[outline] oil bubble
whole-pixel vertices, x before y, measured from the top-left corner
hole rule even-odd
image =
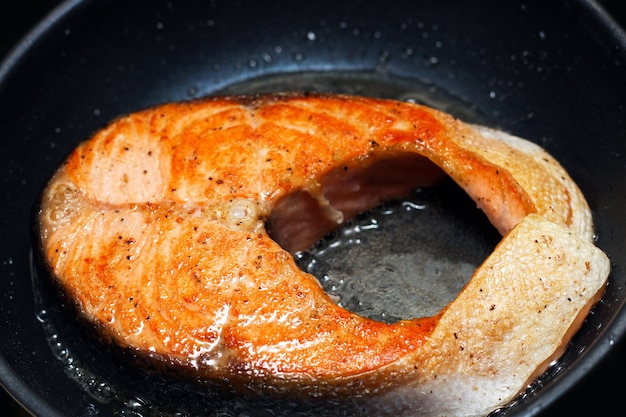
[[[389,51],[385,50],[384,50],[380,52],[378,58],[379,63],[383,64],[387,64],[391,58],[391,54]]]
[[[439,59],[435,56],[432,56],[428,58],[428,62],[430,66],[434,66],[438,64],[439,63]]]
[[[194,86],[192,86],[187,89],[187,94],[192,97],[197,95],[199,91],[198,87]]]

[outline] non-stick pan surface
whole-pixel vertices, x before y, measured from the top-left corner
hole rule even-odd
[[[500,415],[543,415],[574,410],[589,402],[599,413],[608,404],[621,404],[614,384],[623,387],[623,373],[607,379],[608,372],[592,375],[594,383],[584,383],[609,357],[623,367],[623,349],[615,351],[626,327],[625,219],[626,195],[626,41],[623,34],[592,1],[478,2],[419,2],[320,1],[305,3],[289,1],[72,1],[64,2],[18,45],[0,67],[0,231],[0,373],[2,385],[36,416],[183,415],[188,411],[230,415],[280,415],[281,403],[266,412],[231,400],[210,396],[169,379],[147,374],[109,357],[108,352],[98,347],[66,313],[32,259],[32,216],[40,190],[61,161],[75,145],[115,116],[155,104],[221,92],[284,87],[345,90],[366,94],[402,93],[404,87],[417,98],[532,140],[547,148],[570,172],[588,198],[596,219],[597,244],[608,253],[614,268],[605,294],[562,359],[512,407]]]

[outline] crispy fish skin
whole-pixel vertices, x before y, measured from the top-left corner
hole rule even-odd
[[[547,369],[550,363],[562,354],[573,334],[580,326],[591,308],[600,298],[604,289],[604,279],[609,273],[609,262],[602,251],[571,231],[536,214],[531,214],[522,220],[498,245],[494,251],[483,263],[459,295],[447,308],[425,344],[389,367],[404,382],[383,401],[375,397],[371,400],[388,415],[429,416],[435,415],[482,416],[509,402]],[[415,372],[407,371],[411,364],[421,364],[421,369]]]
[[[45,188],[39,217],[43,252],[54,278],[73,299],[82,315],[111,340],[209,379],[225,378],[281,392],[294,390],[315,395],[368,395],[371,407],[394,414],[408,409],[426,415],[484,415],[511,400],[560,353],[601,295],[609,273],[609,258],[594,245],[591,212],[579,188],[557,161],[536,144],[485,128],[468,125],[442,112],[410,103],[336,95],[275,94],[258,96],[220,97],[162,105],[121,117],[77,147]],[[385,324],[358,316],[336,305],[315,279],[298,268],[291,253],[267,233],[266,224],[282,201],[301,191],[327,207],[335,225],[360,207],[338,210],[342,203],[325,194],[323,179],[340,169],[352,170],[383,158],[393,158],[409,154],[424,157],[412,186],[436,181],[442,171],[456,181],[477,203],[504,238],[459,295],[436,316]]]

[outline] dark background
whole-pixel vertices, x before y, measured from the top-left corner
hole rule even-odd
[[[574,415],[579,415],[583,409],[592,410],[592,414],[597,416],[621,414],[618,410],[623,408],[623,397],[626,393],[626,343],[623,339],[610,355],[574,389],[554,405],[554,412],[561,414],[570,413]],[[5,2],[0,13],[0,59],[1,61],[32,27],[60,2],[59,0],[23,0],[19,2],[13,2],[9,5]],[[31,416],[12,399],[10,395],[0,388],[0,415],[7,417],[14,417]],[[626,0],[604,0],[599,2],[605,9],[622,27],[626,27]]]

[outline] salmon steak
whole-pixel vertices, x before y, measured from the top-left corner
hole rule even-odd
[[[358,397],[377,415],[446,416],[483,416],[513,401],[560,356],[602,294],[611,268],[607,255],[595,245],[592,213],[582,193],[563,167],[539,145],[499,131],[465,122],[426,106],[400,101],[331,94],[279,93],[248,96],[222,96],[164,104],[119,117],[77,146],[53,176],[44,191],[38,217],[42,255],[54,281],[71,300],[81,318],[92,324],[105,340],[200,380],[225,381],[233,389],[317,398]],[[326,292],[314,276],[299,269],[294,257],[341,223],[387,199],[403,196],[416,187],[433,186],[448,177],[462,187],[503,237],[457,296],[436,315],[383,323],[345,310]]]

